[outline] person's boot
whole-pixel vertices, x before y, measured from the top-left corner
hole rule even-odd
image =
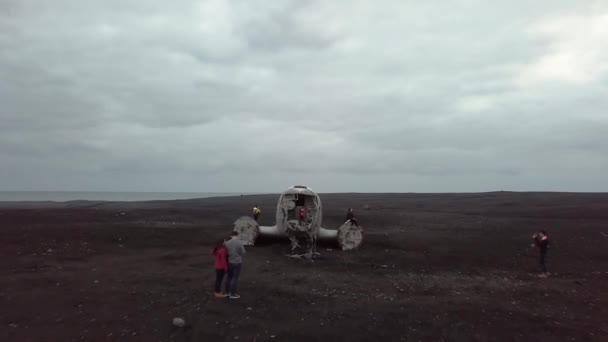
[[[215,292],[214,295],[216,298],[225,298],[226,296],[226,295],[220,292]]]

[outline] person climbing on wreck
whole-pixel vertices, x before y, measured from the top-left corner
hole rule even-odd
[[[354,213],[352,208],[350,208],[347,210],[346,219],[347,223],[349,221],[356,226],[359,226],[357,221],[356,221]]]
[[[258,218],[261,213],[261,208],[260,210],[259,205],[256,204],[253,208],[252,211],[254,219],[257,223],[258,219]]]

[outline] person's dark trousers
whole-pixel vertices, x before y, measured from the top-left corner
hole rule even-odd
[[[214,288],[216,293],[222,292],[221,291],[221,284],[225,274],[226,273],[225,270],[221,269],[216,269],[216,275],[215,286]]]
[[[547,271],[546,265],[545,263],[546,253],[542,253],[542,252],[540,253],[539,262],[541,272],[546,273]]]
[[[226,285],[226,294],[237,294],[238,285],[241,269],[242,264],[234,264],[230,263],[228,266],[227,278]]]
[[[259,215],[259,214],[254,214],[253,217],[254,215],[254,219],[257,223]]]

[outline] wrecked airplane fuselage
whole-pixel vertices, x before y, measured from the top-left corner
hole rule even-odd
[[[235,221],[234,230],[238,232],[241,240],[247,245],[254,245],[256,240],[260,236],[288,237],[292,244],[292,250],[300,248],[310,252],[314,251],[317,239],[335,241],[339,244],[342,250],[349,250],[356,249],[362,243],[363,232],[362,228],[348,221],[336,230],[325,229],[321,226],[322,218],[322,205],[319,195],[306,186],[292,186],[280,195],[277,205],[275,226],[259,226],[255,220],[248,216],[244,216]]]

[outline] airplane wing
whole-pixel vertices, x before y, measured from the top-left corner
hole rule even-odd
[[[272,226],[259,226],[259,231],[260,235],[265,236],[280,237],[287,236],[282,232],[280,231],[276,225]]]
[[[285,236],[280,231],[277,226],[260,226],[252,217],[246,216],[242,216],[234,222],[234,231],[237,231],[239,234],[239,239],[246,245],[254,245],[256,240],[260,235],[265,236],[277,236],[275,237]]]

